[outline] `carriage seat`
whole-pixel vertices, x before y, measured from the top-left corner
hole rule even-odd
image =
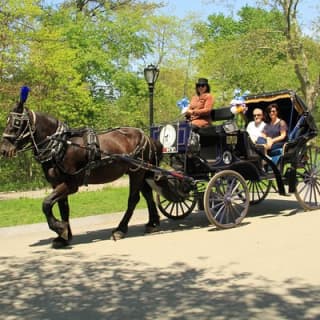
[[[200,155],[207,160],[216,160],[222,153],[224,147],[225,149],[226,141],[226,136],[229,134],[235,135],[238,131],[238,129],[235,122],[231,121],[234,117],[230,110],[230,107],[222,107],[224,108],[214,109],[211,112],[211,117],[213,122],[218,121],[224,121],[220,124],[214,124],[206,127],[198,128],[197,131],[200,137],[200,144],[201,146]]]
[[[232,123],[231,120],[233,120],[235,116],[233,116],[235,115],[231,112],[230,107],[221,107],[223,108],[216,109],[212,109],[211,114],[211,118],[213,122],[218,121],[224,121],[231,123]],[[199,128],[198,133],[202,136],[216,136],[222,134],[226,132],[226,126],[228,126],[228,123],[223,123],[225,124],[217,125],[212,125],[207,127]]]
[[[234,119],[235,115],[231,112],[230,107],[221,107],[223,108],[213,109],[212,108],[211,115],[212,121],[233,120],[231,119]]]

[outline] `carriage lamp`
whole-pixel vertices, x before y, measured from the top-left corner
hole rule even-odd
[[[159,75],[159,69],[155,66],[152,63],[145,68],[144,69],[144,76],[146,81],[148,85],[149,91],[149,121],[150,131],[153,124],[153,104],[154,88],[155,82],[156,82]]]

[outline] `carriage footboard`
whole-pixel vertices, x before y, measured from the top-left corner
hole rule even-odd
[[[193,180],[189,179],[181,179],[177,177],[171,175],[163,174],[155,174],[153,178],[146,178],[147,182],[151,187],[155,191],[160,194],[169,201],[174,202],[180,202],[186,199],[189,195],[190,191],[194,189],[194,185]]]

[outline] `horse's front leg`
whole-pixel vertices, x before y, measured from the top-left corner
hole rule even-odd
[[[72,234],[69,234],[70,227],[69,222],[69,208],[67,200],[68,195],[77,191],[78,187],[71,187],[65,183],[62,183],[55,187],[51,194],[46,197],[43,202],[42,208],[47,220],[49,228],[58,234],[58,236],[53,242],[53,247],[60,247],[68,245],[70,240],[71,240]],[[58,202],[59,203],[59,207],[61,215],[63,221],[60,221],[55,218],[53,214],[53,205]]]
[[[68,226],[68,241],[70,242],[72,239],[72,233],[69,220],[70,210],[68,199],[68,197],[66,197],[59,200],[58,199],[58,204],[61,217],[62,221],[66,222]]]

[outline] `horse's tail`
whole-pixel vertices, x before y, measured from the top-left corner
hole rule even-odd
[[[159,165],[163,157],[163,152],[162,154],[163,146],[159,140],[150,139],[153,146],[154,154],[153,164],[157,166]]]

